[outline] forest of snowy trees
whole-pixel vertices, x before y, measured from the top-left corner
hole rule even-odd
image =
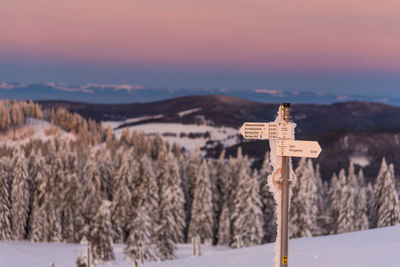
[[[135,260],[141,257],[146,261],[175,259],[175,244],[189,242],[196,237],[201,243],[235,247],[245,247],[274,241],[276,233],[274,199],[267,185],[267,178],[272,171],[268,151],[261,169],[252,168],[250,160],[238,149],[237,156],[226,158],[223,152],[217,160],[202,158],[199,148],[193,154],[184,154],[178,145],[168,145],[158,136],[150,136],[126,130],[117,138],[109,128],[105,129],[94,121],[88,121],[77,114],[71,114],[66,109],[42,110],[36,103],[11,101],[0,101],[0,135],[15,130],[29,117],[44,120],[78,136],[73,140],[66,140],[56,137],[47,141],[33,140],[21,145],[0,144],[0,240],[30,240],[34,242],[66,242],[75,243],[85,241],[89,242],[95,262],[107,262],[114,258],[113,243],[126,243],[124,251],[127,258]],[[322,179],[318,165],[314,165],[312,160],[301,159],[295,169],[297,180],[290,211],[290,238],[314,236],[341,233],[397,224],[400,218],[399,199],[395,181],[394,166],[382,159],[381,167],[374,184],[365,182],[362,169],[357,169],[350,163],[347,170],[341,169],[329,179]]]

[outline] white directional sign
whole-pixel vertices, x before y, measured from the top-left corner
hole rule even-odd
[[[262,140],[267,139],[293,139],[294,123],[267,123],[259,122],[261,123],[255,122],[245,122],[240,129],[240,132],[245,139],[258,139]]]
[[[317,141],[310,141],[288,140],[276,140],[276,155],[279,156],[285,156],[302,157],[317,158],[320,153],[322,150],[320,146]]]

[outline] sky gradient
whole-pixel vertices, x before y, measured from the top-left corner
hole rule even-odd
[[[195,87],[238,87],[234,89],[254,89],[258,87],[267,89],[334,90],[354,90],[359,92],[372,93],[379,89],[386,93],[395,93],[400,81],[400,0],[384,0],[380,1],[336,0],[275,1],[267,0],[85,0],[0,0],[0,80],[13,81],[103,82],[143,84],[148,86]]]

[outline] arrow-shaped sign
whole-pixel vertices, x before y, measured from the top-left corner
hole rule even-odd
[[[277,123],[249,122],[245,122],[240,129],[240,132],[245,139],[258,139],[262,140],[267,139],[293,139],[294,123]]]
[[[317,141],[310,141],[288,140],[276,140],[276,155],[279,156],[305,157],[313,158],[317,158],[320,153],[322,150],[320,146]]]

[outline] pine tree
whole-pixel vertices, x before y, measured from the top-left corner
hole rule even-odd
[[[375,186],[375,207],[378,216],[377,227],[381,227],[394,225],[399,223],[400,217],[400,212],[398,196],[395,187],[395,182],[394,169],[393,164],[390,164],[388,169],[385,159],[383,159],[382,162],[381,169],[377,178]]]
[[[133,261],[136,260],[143,259],[143,261],[151,261],[157,259],[157,254],[154,247],[152,245],[151,235],[152,229],[152,225],[151,220],[148,214],[149,210],[143,205],[136,209],[135,215],[133,219],[129,222],[127,227],[129,231],[129,234],[124,252],[127,258]]]
[[[337,224],[339,216],[339,213],[342,207],[342,195],[343,187],[346,185],[347,181],[346,175],[344,169],[341,169],[339,173],[339,178],[338,180],[335,173],[331,181],[331,186],[330,195],[331,205],[329,210],[330,212],[330,217],[331,221],[330,226],[330,234],[334,234],[338,233],[338,226]]]
[[[311,232],[313,236],[321,235],[322,230],[318,228],[317,221],[319,213],[319,204],[318,185],[318,181],[314,171],[313,165],[311,159],[307,159],[307,168],[309,172],[309,177],[308,175],[306,180],[307,196],[310,210],[309,210],[311,225]]]
[[[115,258],[113,250],[112,233],[110,210],[109,209],[111,204],[108,200],[103,200],[101,205],[94,219],[92,229],[90,233],[90,242],[93,260],[94,264],[100,264],[111,261]]]
[[[339,211],[339,214],[337,222],[337,233],[341,233],[350,232],[354,230],[354,223],[355,209],[354,202],[354,190],[352,186],[345,184],[342,189],[341,200],[341,207]]]
[[[185,226],[184,197],[182,190],[180,186],[181,183],[176,159],[174,159],[171,153],[168,152],[167,159],[157,164],[164,170],[161,174],[159,178],[162,182],[161,185],[160,208],[159,225],[157,229],[157,246],[159,250],[159,255],[161,260],[175,259],[175,247],[174,243],[179,242],[183,242],[183,230]]]
[[[220,246],[229,246],[231,241],[231,227],[230,214],[228,209],[227,204],[224,204],[220,217],[219,221],[218,234],[218,243],[216,243]]]
[[[82,204],[82,213],[85,223],[82,234],[84,236],[88,235],[94,218],[101,204],[102,198],[101,191],[101,187],[100,174],[95,162],[94,155],[91,155],[88,159],[85,165],[83,173],[83,188],[84,196]]]
[[[9,186],[8,182],[9,168],[9,163],[4,156],[0,160],[0,240],[12,240],[11,213],[11,206],[9,196]]]
[[[355,170],[353,162],[350,162],[350,163],[348,171],[348,175],[347,179],[348,183],[353,189],[357,191],[359,188],[358,178],[357,177],[355,173]]]
[[[197,145],[195,152],[189,156],[188,162],[186,170],[186,177],[183,177],[185,203],[186,219],[186,223],[187,227],[189,227],[189,223],[191,220],[191,214],[194,195],[194,189],[201,163],[201,155],[199,147]]]
[[[208,171],[208,167],[207,163],[204,159],[198,172],[196,180],[193,195],[193,203],[191,213],[191,220],[189,225],[188,238],[190,240],[195,237],[199,237],[201,242],[209,242],[213,240],[213,208],[211,187],[211,183]]]
[[[131,169],[129,165],[129,158],[127,155],[122,157],[122,161],[119,167],[116,171],[114,178],[114,183],[113,190],[114,190],[112,203],[111,210],[114,234],[113,240],[117,243],[122,243],[125,239],[125,235],[127,219],[130,214],[131,202],[132,197],[131,195],[130,186],[132,182],[132,176]]]
[[[220,155],[215,165],[211,168],[210,168],[212,176],[213,191],[214,223],[214,244],[216,244],[218,240],[219,220],[220,219],[223,207],[224,195],[224,186],[226,178],[226,171],[225,166],[226,168],[225,157],[225,150],[223,150]]]
[[[80,181],[76,173],[68,173],[66,177],[65,191],[63,204],[62,208],[63,214],[62,228],[63,234],[63,240],[67,242],[77,242],[81,239],[79,234],[83,223],[83,218],[80,212],[80,204],[83,200],[82,195],[83,194]]]
[[[369,229],[369,225],[367,213],[367,204],[365,188],[361,187],[359,191],[358,202],[357,200],[356,206],[354,222],[354,230],[358,231],[363,230]]]
[[[371,182],[368,182],[368,184],[365,188],[366,195],[367,209],[367,214],[370,227],[374,227],[374,222],[376,222],[376,221],[377,213],[374,206],[375,204],[375,199],[374,190],[372,185]]]
[[[27,224],[29,204],[28,172],[25,155],[21,148],[17,147],[14,151],[13,158],[12,182],[11,201],[11,211],[14,239],[19,240],[25,239],[26,229],[27,231]]]
[[[268,181],[268,176],[272,174],[272,168],[270,160],[269,152],[267,152],[262,166],[260,172],[258,176],[257,175],[260,186],[260,196],[262,205],[263,223],[263,233],[264,231],[263,243],[272,242],[276,237],[276,227],[275,208],[276,204],[272,194],[269,188]]]
[[[31,214],[29,221],[29,239],[33,242],[37,242],[44,241],[44,225],[45,211],[43,207],[43,199],[46,193],[46,181],[44,177],[44,173],[45,163],[40,151],[38,153],[33,164],[35,165],[36,171],[33,182],[32,191],[33,199],[32,203]]]
[[[313,194],[309,187],[310,182],[309,180],[313,179],[313,171],[307,163],[306,159],[302,158],[299,162],[297,167],[295,171],[297,178],[297,182],[294,191],[290,209],[289,224],[289,230],[291,238],[305,237],[311,237],[313,228],[315,225],[315,221],[313,223],[311,202],[308,194]]]
[[[239,175],[239,184],[236,198],[234,211],[232,215],[233,225],[233,231],[234,241],[231,247],[251,246],[261,244],[263,236],[262,221],[262,205],[259,193],[259,185],[256,177],[250,177],[247,169],[241,169]]]
[[[160,202],[159,194],[159,190],[157,180],[154,172],[152,166],[150,159],[147,155],[143,155],[139,161],[138,171],[138,175],[140,179],[139,191],[141,196],[141,200],[139,202],[139,206],[144,206],[148,213],[150,220],[151,228],[149,229],[153,229],[150,232],[153,237],[154,235],[154,230],[156,227],[156,222],[158,221],[159,211],[159,200]]]

